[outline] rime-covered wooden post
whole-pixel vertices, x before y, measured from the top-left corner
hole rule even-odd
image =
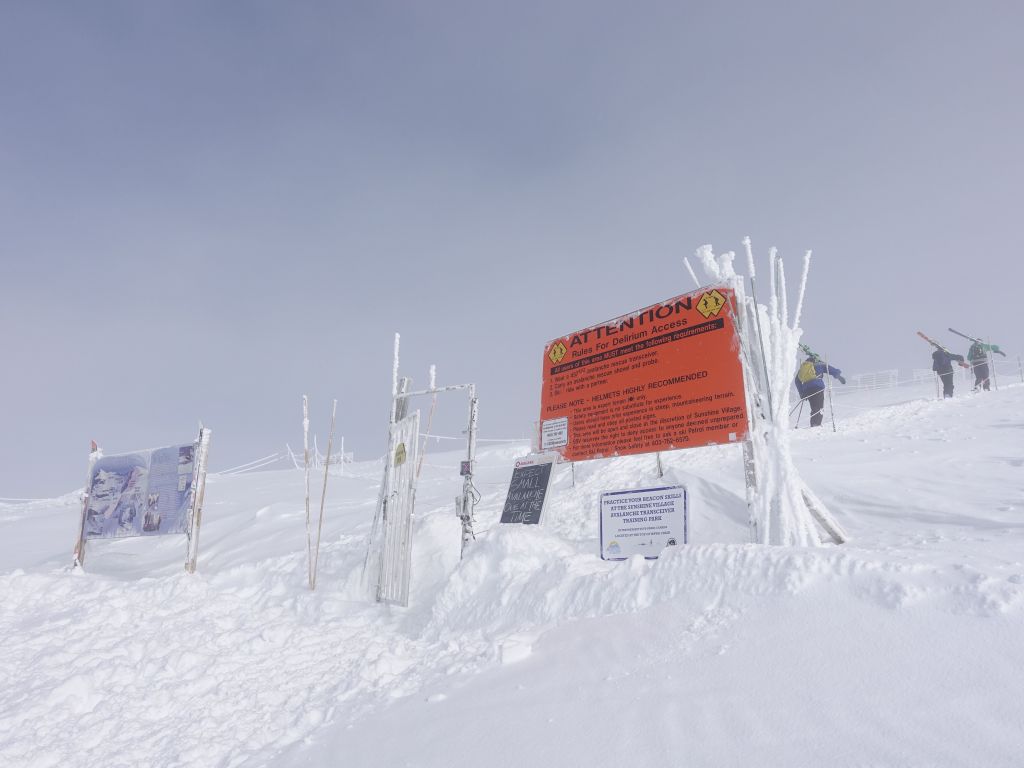
[[[802,311],[811,253],[805,254],[796,309],[791,318],[784,264],[774,248],[769,251],[770,296],[767,304],[759,304],[745,293],[743,279],[732,266],[735,256],[732,252],[716,255],[709,244],[697,250],[696,255],[710,280],[728,284],[735,290],[740,338],[739,355],[743,363],[751,425],[748,442],[744,447],[744,467],[752,537],[756,543],[797,546],[818,545],[820,541],[815,525],[820,526],[837,544],[846,541],[846,535],[822,503],[805,484],[793,463],[790,450],[788,422],[790,387],[801,331],[799,324]],[[748,267],[753,278],[754,262],[747,238]]]
[[[84,566],[86,539],[86,530],[88,509],[91,496],[93,470],[102,453],[95,441],[91,441],[87,478],[83,493],[81,516],[78,539],[73,552],[73,567],[80,567]]]
[[[193,480],[187,543],[187,552],[185,570],[189,573],[194,573],[197,567],[198,551],[198,545],[204,500],[211,430],[202,426],[196,443],[195,462],[195,474]]]

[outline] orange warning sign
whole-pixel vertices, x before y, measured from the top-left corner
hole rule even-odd
[[[570,461],[743,441],[747,433],[747,413],[732,290],[722,286],[698,290],[549,342],[544,349],[541,409],[541,449],[557,451]]]

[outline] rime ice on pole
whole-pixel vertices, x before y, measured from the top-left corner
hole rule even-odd
[[[791,459],[787,415],[789,411],[790,383],[802,331],[799,326],[806,288],[811,252],[805,252],[795,315],[790,318],[784,265],[775,248],[769,250],[770,284],[771,294],[767,305],[758,303],[745,295],[743,278],[734,269],[735,254],[731,252],[715,255],[710,244],[697,248],[696,255],[710,281],[729,282],[736,292],[742,342],[739,353],[744,363],[745,378],[753,423],[749,438],[750,468],[748,483],[752,536],[757,543],[796,546],[817,546],[820,542],[816,523],[838,544],[846,540],[845,534],[822,503],[804,483]],[[754,260],[749,238],[744,238],[749,272],[754,275]]]

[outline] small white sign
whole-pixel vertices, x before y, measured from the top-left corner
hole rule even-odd
[[[665,547],[686,544],[688,537],[688,515],[687,492],[684,485],[608,492],[601,494],[601,558],[608,560],[622,560],[639,553],[648,558],[656,559]]]
[[[561,418],[543,421],[541,428],[541,450],[546,451],[554,448],[563,447],[568,444],[568,417],[561,417]]]

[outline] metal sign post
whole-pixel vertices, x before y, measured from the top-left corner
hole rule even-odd
[[[473,466],[475,459],[477,422],[478,418],[478,400],[475,394],[475,386],[470,384],[469,393],[470,398],[469,411],[469,422],[467,432],[467,460],[464,464],[463,481],[463,491],[459,515],[462,526],[462,534],[460,554],[460,560],[464,554],[468,542],[475,538],[473,527],[474,519],[474,510],[476,499],[473,482]]]

